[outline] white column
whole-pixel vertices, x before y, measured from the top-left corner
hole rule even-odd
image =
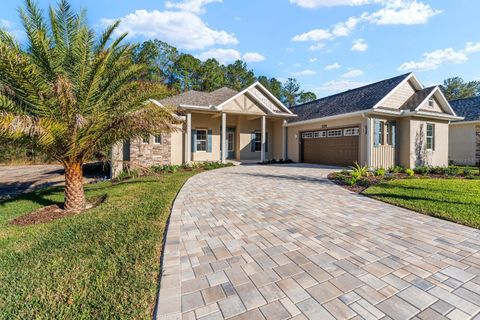
[[[264,114],[261,119],[261,162],[263,162],[266,160],[265,153],[266,134],[266,118]]]
[[[185,149],[185,163],[190,163],[192,159],[191,155],[191,151],[192,145],[191,147],[192,139],[192,135],[191,137],[192,132],[191,119],[191,113],[187,113],[186,116],[186,130]]]
[[[373,138],[372,131],[372,120],[371,118],[367,118],[367,124],[366,128],[367,138],[367,157],[366,164],[369,168],[371,167],[372,147],[372,136]]]
[[[226,146],[226,138],[227,140],[226,133],[226,113],[222,113],[221,122],[222,137],[221,146],[221,162],[224,163],[226,162],[226,157],[227,153]]]
[[[286,160],[288,156],[287,153],[287,126],[286,128],[287,121],[285,120],[283,121],[282,132],[282,156],[283,160]]]

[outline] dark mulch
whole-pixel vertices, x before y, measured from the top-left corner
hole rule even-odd
[[[106,195],[87,200],[87,205],[85,210],[81,212],[74,212],[63,209],[63,206],[55,204],[40,208],[36,210],[18,217],[10,221],[10,224],[18,226],[24,226],[47,223],[51,222],[58,219],[83,213],[88,210],[97,206],[105,201],[107,197]]]

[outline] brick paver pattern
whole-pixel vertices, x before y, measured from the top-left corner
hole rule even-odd
[[[179,193],[173,208],[164,251],[162,278],[156,315],[157,319],[322,319],[480,319],[480,231],[390,205],[350,192],[331,183],[325,176],[333,169],[305,165],[293,164],[280,166],[238,166],[202,173],[190,179]]]

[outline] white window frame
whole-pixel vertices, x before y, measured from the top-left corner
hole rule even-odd
[[[195,148],[196,152],[207,152],[208,148],[208,129],[201,128],[197,128],[195,132],[196,138],[195,136],[196,144]],[[205,142],[205,150],[199,150],[199,142]],[[205,139],[198,139],[198,133],[201,132],[205,132]]]
[[[255,131],[254,134],[255,134],[254,147],[254,152],[261,152],[262,139],[262,135],[261,131]],[[258,144],[258,148],[257,150],[257,146]]]
[[[333,130],[328,130],[327,133],[327,137],[331,138],[332,137],[342,137],[343,135],[343,130],[341,129],[331,129]]]
[[[344,129],[343,130],[343,135],[346,136],[358,136],[359,134],[359,128],[346,128]]]
[[[326,131],[315,131],[314,134],[314,138],[325,138],[326,136]]]
[[[313,132],[303,132],[302,135],[302,139],[309,139],[314,137],[314,136]]]
[[[156,145],[162,144],[163,140],[162,137],[163,139],[162,135],[155,135],[154,138],[154,144],[158,144]],[[159,142],[157,142],[157,138],[159,138]]]
[[[426,135],[425,145],[425,149],[429,151],[434,151],[435,149],[435,124],[429,123],[427,123],[426,128],[426,132],[425,137]],[[428,130],[430,125],[432,129],[431,131],[431,135],[428,134]],[[430,147],[428,146],[429,144],[429,139],[431,140],[430,143]]]
[[[434,108],[434,98],[432,97],[428,99],[428,107],[430,108]]]

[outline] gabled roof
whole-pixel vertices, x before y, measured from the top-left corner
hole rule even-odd
[[[238,91],[231,89],[227,87],[223,87],[212,92],[204,92],[192,90],[185,92],[181,94],[163,99],[158,101],[163,105],[168,105],[178,107],[181,105],[206,106],[215,106],[219,105],[225,101],[236,95]]]
[[[405,80],[412,75],[412,72],[361,87],[303,104],[292,107],[291,110],[299,116],[290,121],[295,122],[314,119],[361,111],[373,108],[394,89]]]
[[[415,111],[425,100],[437,87],[438,86],[432,86],[419,91],[418,91],[411,96],[401,107],[402,110],[406,110]]]
[[[449,102],[451,106],[454,110],[457,115],[465,118],[464,121],[480,121],[480,96],[476,97],[453,100]]]

